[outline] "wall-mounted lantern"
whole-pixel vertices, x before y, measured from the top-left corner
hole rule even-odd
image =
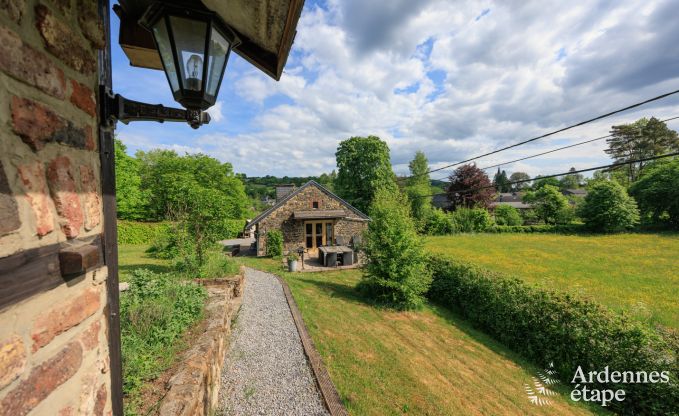
[[[215,13],[177,7],[164,3],[155,3],[149,7],[139,23],[151,32],[160,55],[161,61],[175,100],[189,110],[205,110],[215,104],[216,98],[219,90],[231,49],[239,43],[237,36],[221,20]]]
[[[164,71],[174,98],[185,109],[173,108],[134,101],[113,93],[109,87],[102,87],[102,125],[111,130],[117,121],[125,123],[132,121],[186,121],[195,129],[209,122],[211,117],[204,111],[215,104],[230,53],[233,51],[262,71],[276,80],[280,78],[294,39],[304,0],[250,0],[244,1],[206,0],[119,0],[112,8],[120,20],[119,43],[132,66]]]

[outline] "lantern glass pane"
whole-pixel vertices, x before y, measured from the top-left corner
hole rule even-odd
[[[220,80],[227,62],[230,48],[230,43],[223,34],[213,26],[212,29],[211,39],[209,47],[207,82],[206,94],[212,97],[216,97],[219,88]]]
[[[207,23],[203,21],[198,21],[174,16],[170,16],[170,25],[172,29],[182,80],[182,85],[184,90],[201,91],[203,83],[203,66],[205,58],[205,47],[207,31]]]
[[[169,82],[173,92],[178,92],[179,87],[176,68],[174,62],[171,46],[165,21],[165,19],[160,19],[153,27],[153,31],[154,37],[158,46],[159,54],[163,63]]]

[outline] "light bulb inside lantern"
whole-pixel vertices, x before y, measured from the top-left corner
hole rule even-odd
[[[203,60],[198,54],[193,54],[188,60],[186,66],[187,72],[187,84],[186,88],[191,90],[200,91],[201,89],[202,80],[201,80],[203,68]]]

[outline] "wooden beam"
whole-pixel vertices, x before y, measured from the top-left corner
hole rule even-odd
[[[98,61],[99,67],[99,95],[97,103],[100,112],[99,139],[99,145],[101,169],[101,187],[103,195],[103,225],[104,261],[108,268],[108,277],[106,281],[107,291],[107,304],[105,310],[108,323],[108,340],[110,365],[112,412],[114,416],[123,415],[122,366],[119,299],[117,235],[115,173],[115,158],[113,130],[105,126],[105,93],[112,90],[111,40],[109,35],[108,40],[105,48],[99,51]],[[104,26],[105,33],[110,34],[110,9],[109,0],[98,0],[99,16]]]

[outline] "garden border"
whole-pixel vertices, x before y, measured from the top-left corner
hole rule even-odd
[[[277,275],[272,273],[280,283],[281,285],[296,327],[306,356],[310,364],[313,374],[322,396],[326,407],[332,416],[348,416],[348,413],[342,402],[338,392],[330,377],[319,353],[309,334],[298,307],[285,280]]]

